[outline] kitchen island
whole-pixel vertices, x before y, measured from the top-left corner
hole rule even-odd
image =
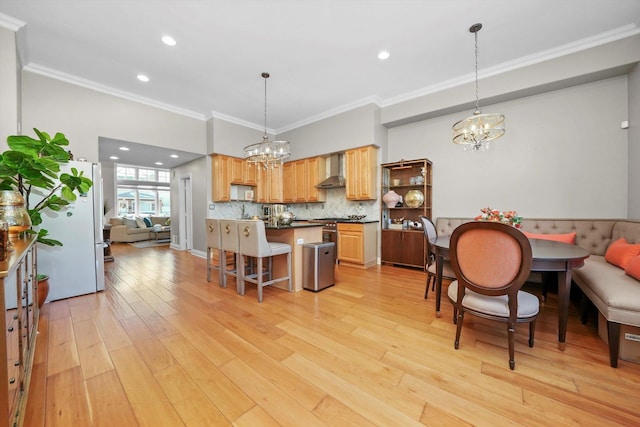
[[[307,221],[294,221],[291,225],[274,227],[266,224],[266,236],[268,241],[284,243],[289,244],[292,248],[292,287],[294,291],[299,291],[303,289],[303,275],[302,271],[303,255],[303,245],[309,243],[322,242],[322,224],[306,222]],[[273,257],[273,277],[285,276],[287,271],[286,259],[285,255]],[[284,281],[275,284],[272,286],[287,290],[287,283]]]

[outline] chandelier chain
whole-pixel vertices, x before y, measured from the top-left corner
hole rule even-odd
[[[478,78],[478,31],[474,31],[475,41],[475,93],[476,97],[475,110],[479,112],[479,99]]]
[[[270,75],[267,73],[263,73],[262,75],[264,78],[264,134],[266,137],[267,133],[267,79]]]

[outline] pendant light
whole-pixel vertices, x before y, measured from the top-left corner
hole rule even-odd
[[[478,23],[471,26],[468,30],[475,35],[475,85],[476,95],[475,110],[471,116],[459,121],[453,125],[453,143],[464,145],[465,150],[476,151],[486,151],[489,147],[489,142],[502,136],[505,132],[504,123],[505,119],[504,115],[497,113],[481,113],[479,106],[478,85],[478,32],[482,27],[482,23]]]
[[[270,76],[268,72],[264,72],[260,75],[264,78],[265,89],[264,90],[265,95],[264,110],[264,133],[262,142],[249,145],[244,148],[244,156],[245,160],[252,163],[261,164],[266,169],[281,164],[284,159],[290,156],[290,147],[288,141],[271,141],[267,134],[267,80]]]

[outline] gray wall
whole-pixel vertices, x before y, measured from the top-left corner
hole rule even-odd
[[[84,157],[89,161],[98,162],[98,137],[105,137],[197,153],[206,154],[206,142],[205,121],[181,115],[61,81],[28,72],[23,72],[22,97],[23,109],[23,133],[31,135],[33,127],[52,133],[62,131],[70,141],[70,149],[76,157]]]
[[[461,147],[451,142],[451,125],[471,112],[457,113],[396,127],[389,130],[389,157],[390,161],[426,157],[434,162],[433,216],[475,216],[481,208],[487,206],[502,210],[516,210],[526,217],[576,217],[587,218],[627,217],[627,200],[628,170],[627,131],[620,128],[620,122],[627,117],[627,78],[622,76],[493,105],[483,106],[483,112],[500,112],[506,115],[506,135],[492,143],[491,150],[484,152],[464,152]]]
[[[185,232],[180,227],[181,222],[179,221],[180,213],[178,209],[178,204],[174,202],[179,201],[178,182],[180,178],[187,177],[191,177],[192,215],[192,222],[193,234],[192,251],[204,256],[206,255],[206,234],[205,223],[208,201],[211,197],[208,193],[208,179],[203,179],[211,174],[206,157],[204,157],[172,169],[171,178],[171,196],[172,204],[171,208],[172,224],[172,236],[180,236]],[[172,243],[176,242],[175,237],[173,237]]]
[[[0,146],[4,152],[7,148],[6,141],[7,136],[15,134],[18,132],[18,83],[18,62],[16,48],[16,32],[0,27],[0,141]]]
[[[640,219],[640,65],[636,65],[628,77],[629,98],[628,102],[629,106],[629,111],[628,120],[630,126],[628,130],[629,153],[628,166],[629,170],[628,189],[628,218]]]

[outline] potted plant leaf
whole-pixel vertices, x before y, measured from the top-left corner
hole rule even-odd
[[[12,135],[7,138],[7,142],[10,149],[0,155],[0,190],[11,190],[19,192],[24,198],[32,226],[39,229],[27,229],[26,233],[35,234],[39,243],[51,246],[63,246],[62,242],[50,237],[43,223],[41,211],[48,209],[59,211],[76,200],[77,196],[87,193],[93,184],[92,180],[84,176],[73,167],[70,173],[60,173],[60,165],[70,162],[71,156],[68,150],[69,140],[61,133],[56,133],[53,138],[47,133],[34,128],[37,139],[24,135]],[[31,193],[37,190],[44,197],[31,207]]]

